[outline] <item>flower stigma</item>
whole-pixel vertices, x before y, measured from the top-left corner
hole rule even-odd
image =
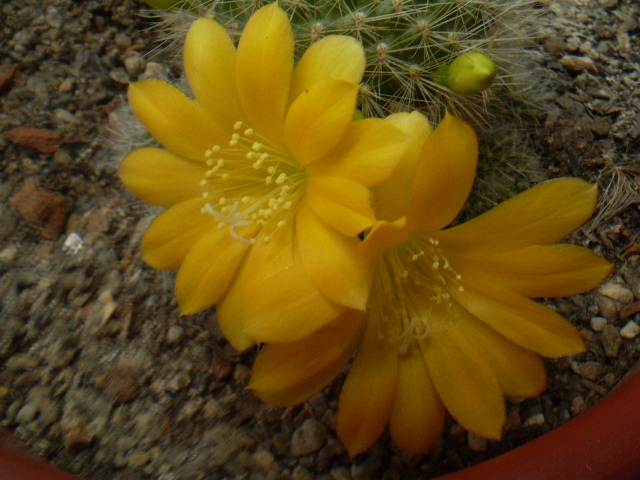
[[[269,242],[274,231],[285,226],[292,216],[306,180],[306,173],[290,153],[275,146],[242,121],[237,121],[227,146],[215,145],[205,152],[207,169],[199,184],[203,189],[202,197],[209,200],[202,209],[202,213],[209,214],[217,220],[219,229],[229,227],[229,233],[235,240],[245,243],[255,244],[262,229],[267,226],[272,226],[261,238],[265,243]]]
[[[390,248],[379,261],[374,274],[371,299],[369,306],[371,318],[377,321],[379,339],[387,337],[398,342],[398,349],[401,354],[406,353],[412,341],[426,339],[431,332],[434,309],[448,309],[452,307],[451,289],[465,290],[461,283],[462,277],[450,264],[440,247],[437,239],[410,235],[409,240]]]

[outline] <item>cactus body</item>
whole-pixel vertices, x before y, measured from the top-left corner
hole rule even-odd
[[[442,105],[462,116],[481,116],[473,105],[483,103],[463,96],[477,93],[491,84],[477,79],[475,89],[459,88],[441,77],[450,63],[470,52],[478,52],[489,57],[500,66],[501,73],[496,80],[499,85],[513,83],[512,65],[521,40],[527,37],[524,26],[531,18],[533,0],[280,0],[279,4],[290,16],[299,53],[323,36],[330,34],[351,35],[362,41],[367,54],[367,69],[361,94],[361,107],[365,115],[380,115],[396,111],[429,106],[428,111],[442,112],[434,106]],[[151,4],[163,3],[166,10],[170,10],[162,27],[185,32],[193,17],[202,16],[214,18],[231,32],[239,35],[251,14],[271,0],[147,0]]]

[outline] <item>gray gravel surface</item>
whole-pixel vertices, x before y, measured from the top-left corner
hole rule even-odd
[[[146,30],[153,21],[139,15],[144,3],[132,0],[4,0],[0,6],[0,318],[0,423],[58,466],[95,480],[293,479],[298,480],[398,479],[429,478],[468,466],[505,452],[554,428],[593,405],[615,385],[640,355],[640,214],[638,210],[640,131],[640,17],[636,0],[548,0],[541,2],[542,24],[538,47],[530,52],[540,67],[533,73],[544,87],[545,98],[532,136],[547,176],[576,175],[599,183],[605,193],[599,217],[570,240],[596,250],[617,265],[611,277],[596,292],[547,302],[579,327],[590,351],[548,363],[549,389],[536,399],[510,400],[503,442],[487,441],[468,433],[451,420],[430,454],[409,457],[396,449],[385,436],[367,452],[350,459],[337,439],[333,429],[341,378],[301,406],[282,409],[260,402],[246,387],[255,352],[239,354],[222,339],[213,311],[180,319],[172,292],[173,275],[148,269],[140,259],[139,242],[153,212],[124,190],[116,175],[117,156],[108,146],[108,115],[123,104],[126,82],[162,69],[149,55],[157,40]]]

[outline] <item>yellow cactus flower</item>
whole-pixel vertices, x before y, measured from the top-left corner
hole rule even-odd
[[[144,80],[130,84],[128,96],[133,111],[151,133],[165,148],[142,148],[126,156],[119,170],[122,181],[139,197],[152,204],[168,207],[150,226],[142,241],[143,260],[157,269],[179,269],[175,286],[181,313],[190,314],[217,305],[220,326],[233,345],[242,350],[256,341],[278,341],[307,335],[340,315],[346,308],[365,310],[371,271],[367,261],[356,253],[357,235],[376,221],[369,200],[369,188],[390,176],[408,144],[408,136],[393,125],[380,119],[353,120],[365,59],[361,44],[351,37],[329,36],[311,45],[294,68],[294,41],[287,15],[274,3],[259,9],[249,20],[236,48],[223,26],[210,19],[200,18],[190,27],[184,50],[185,69],[195,101],[163,80]]]
[[[585,247],[553,244],[587,221],[596,207],[597,187],[574,177],[544,182],[468,222],[446,229],[462,209],[473,183],[478,152],[475,133],[464,121],[448,115],[433,132],[421,113],[394,114],[387,119],[411,135],[414,139],[393,176],[373,190],[379,220],[360,245],[361,254],[375,263],[372,287],[366,313],[351,311],[301,341],[266,345],[256,360],[250,385],[261,398],[284,406],[299,402],[320,390],[340,372],[357,346],[357,352],[339,399],[336,428],[349,453],[358,454],[377,440],[388,424],[394,442],[409,453],[424,453],[442,432],[446,410],[465,428],[487,438],[499,439],[505,418],[504,396],[534,397],[544,390],[547,376],[539,356],[558,357],[585,351],[578,330],[551,309],[530,299],[573,295],[594,288],[607,276],[612,265]]]

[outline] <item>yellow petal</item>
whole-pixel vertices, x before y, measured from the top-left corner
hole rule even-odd
[[[542,183],[520,194],[466,223],[438,233],[438,237],[443,248],[463,252],[469,250],[476,251],[481,248],[488,251],[517,249],[529,246],[551,244],[563,238],[580,226],[592,215],[596,205],[598,195],[596,186],[577,178],[559,178]]]
[[[533,397],[539,395],[546,387],[546,374],[544,366],[539,356],[523,348],[508,340],[482,322],[475,318],[456,304],[454,308],[459,312],[457,316],[458,325],[464,336],[475,349],[480,352],[483,358],[488,364],[496,377],[504,395],[515,397]]]
[[[566,320],[549,308],[516,294],[505,291],[499,291],[488,286],[471,288],[466,286],[462,292],[457,289],[450,289],[451,295],[469,312],[487,324],[508,339],[525,348],[544,356],[555,358],[574,354],[585,350],[584,344],[577,330]]]
[[[247,118],[237,120],[246,120],[250,127],[277,145],[283,145],[283,129],[285,114],[294,62],[293,53],[294,46],[293,35],[287,16],[275,2],[261,8],[252,15],[246,25],[239,42],[236,59],[236,83],[240,101]]]
[[[352,37],[336,35],[330,35],[314,43],[307,49],[294,69],[290,95],[290,102],[294,101],[305,90],[316,83],[327,78],[339,79],[356,84],[360,83],[364,72],[365,64],[365,56],[361,43]]]
[[[459,325],[457,316],[450,318],[456,313],[450,309],[440,311],[434,310],[432,329],[429,335],[421,344],[424,358],[433,382],[439,395],[448,411],[464,428],[486,438],[500,439],[505,418],[505,410],[504,401],[498,381],[491,369],[478,350],[470,345]]]
[[[298,207],[296,215],[296,223],[298,238],[298,247],[302,262],[313,281],[320,291],[332,301],[341,305],[354,309],[364,311],[367,302],[371,280],[372,270],[372,263],[358,254],[356,248],[360,242],[357,237],[348,237],[332,228],[319,218],[310,208],[304,200]]]
[[[404,242],[407,238],[409,233],[406,227],[406,217],[402,217],[394,222],[390,222],[380,221],[375,224],[363,241],[359,244],[358,249],[359,254],[370,260],[376,260],[388,249],[396,245]]]
[[[356,104],[358,88],[357,84],[334,79],[325,79],[309,87],[297,97],[289,109],[285,121],[285,137],[288,147],[300,165],[304,166],[323,156],[339,142],[352,119]]]
[[[425,232],[433,232],[441,229],[453,221],[464,205],[471,189],[475,177],[478,154],[477,136],[471,127],[464,121],[447,113],[442,121],[424,143],[413,182],[412,210],[409,219],[410,230],[416,229]]]
[[[206,200],[200,198],[196,198],[173,206],[159,215],[151,224],[147,230],[142,240],[141,248],[143,260],[153,268],[162,269],[176,269],[181,265],[188,252],[199,239],[211,230],[216,228],[216,222],[210,215],[206,215],[200,212]]]
[[[463,282],[478,285],[488,284],[500,289],[504,289],[530,298],[568,296],[578,294],[594,288],[601,283],[611,271],[613,265],[587,248],[571,245],[551,245],[549,246],[533,246],[511,251],[459,255],[446,255],[454,267],[462,276]]]
[[[175,288],[181,315],[188,315],[197,313],[213,306],[226,291],[236,273],[248,245],[233,238],[226,229],[214,228],[195,243],[185,258],[178,272]]]
[[[244,286],[243,305],[245,333],[258,342],[290,342],[300,340],[338,317],[345,309],[326,298],[316,286],[298,256],[294,257],[293,228],[286,226],[273,234],[270,243],[266,244],[259,238],[257,244],[252,247],[251,255],[247,260],[247,267],[251,273]]]
[[[396,345],[385,338],[378,338],[378,324],[369,317],[364,336],[341,392],[339,400],[336,422],[336,429],[338,436],[351,456],[368,449],[383,433],[392,410],[398,379],[398,351]]]
[[[410,137],[408,146],[402,158],[390,177],[378,185],[373,190],[373,196],[375,204],[376,215],[379,220],[393,221],[407,215],[411,212],[412,185],[421,149],[426,139],[431,134],[431,127],[427,118],[417,110],[410,113],[398,113],[390,115],[385,121],[392,123]]]
[[[125,157],[119,168],[119,175],[123,183],[139,197],[147,202],[155,205],[170,206],[184,201],[202,196],[202,187],[198,184],[205,174],[205,168],[202,163],[190,161],[175,155],[169,151],[155,148],[143,148],[134,151]]]
[[[406,354],[399,356],[397,393],[395,399],[389,422],[390,432],[395,444],[408,453],[417,454],[426,452],[441,434],[444,427],[446,412],[443,404],[438,396],[427,370],[419,348],[415,347],[410,347]]]
[[[261,399],[282,406],[294,405],[302,402],[325,387],[343,368],[355,349],[362,334],[363,314],[349,310],[329,324],[298,342],[270,344],[265,345],[258,355],[253,365],[252,376],[249,386]]]
[[[369,187],[378,184],[387,178],[398,164],[404,153],[409,143],[409,137],[391,123],[380,119],[373,118],[351,122],[346,130],[340,143],[324,158],[308,166],[309,175],[320,175],[342,177],[355,181]]]
[[[276,271],[261,281],[256,289],[249,293],[245,289],[245,333],[259,343],[296,341],[307,336],[333,320],[344,311],[344,308],[328,300],[314,284],[301,262],[295,262],[285,269]]]
[[[163,81],[154,79],[150,79],[131,83],[128,90],[128,96],[129,102],[135,114],[155,138],[164,146],[178,155],[191,159],[204,162],[206,150],[218,144],[227,144],[229,137],[217,125],[208,112],[178,89]]]
[[[307,180],[306,193],[306,200],[314,212],[325,222],[345,235],[354,237],[374,224],[375,216],[369,203],[369,189],[356,182],[345,178],[322,176],[310,176]]]
[[[250,254],[246,254],[234,278],[225,294],[216,305],[216,309],[218,324],[225,337],[234,348],[239,351],[243,351],[253,346],[255,343],[244,331],[244,322],[242,305],[244,288],[248,278],[252,273],[247,267],[247,258]]]
[[[236,50],[225,28],[216,22],[208,18],[199,18],[191,26],[185,41],[184,52],[184,64],[189,83],[199,103],[208,110],[214,121],[225,131],[231,132],[236,121],[244,119],[236,88],[235,69]]]

